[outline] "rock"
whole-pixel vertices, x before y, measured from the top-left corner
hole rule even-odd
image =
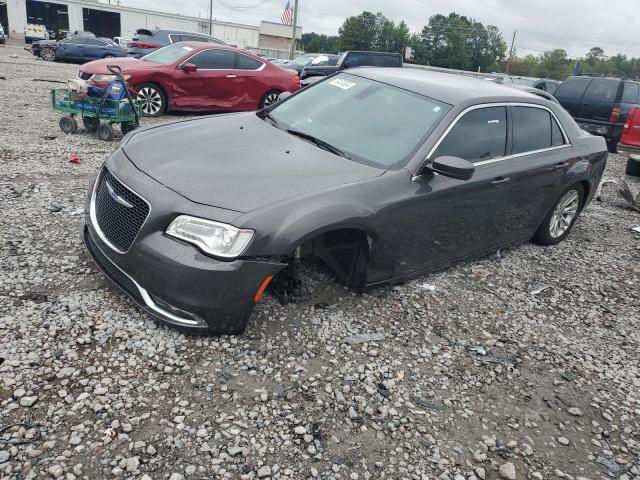
[[[55,478],[61,478],[64,472],[63,468],[59,465],[53,465],[48,468],[48,473],[52,475]]]
[[[499,466],[499,474],[501,479],[508,480],[516,480],[517,478],[515,466],[511,462],[507,462]]]
[[[39,397],[33,396],[28,396],[30,397],[25,396],[20,399],[20,405],[24,407],[30,407],[34,405],[37,401]]]
[[[131,473],[135,473],[138,469],[140,462],[139,458],[137,457],[132,457],[127,460],[126,465],[126,471]]]
[[[307,431],[305,427],[303,426],[296,426],[294,429],[294,433],[297,435],[303,435],[307,433]]]
[[[583,413],[580,408],[576,407],[571,407],[567,409],[567,411],[568,413],[574,416],[580,417],[583,416]]]
[[[8,461],[10,457],[10,453],[8,451],[4,450],[0,450],[0,464],[4,463]]]
[[[557,438],[558,443],[559,443],[564,446],[568,446],[570,443],[570,442],[566,437],[562,436]]]
[[[272,475],[272,471],[270,466],[263,466],[259,468],[257,472],[258,478],[264,478],[269,477]]]
[[[183,475],[179,473],[172,473],[169,478],[169,480],[184,480],[184,475]]]

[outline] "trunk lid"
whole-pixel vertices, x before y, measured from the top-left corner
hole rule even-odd
[[[640,147],[640,108],[634,108],[628,116],[623,130],[623,134],[621,138],[621,144],[633,146]]]

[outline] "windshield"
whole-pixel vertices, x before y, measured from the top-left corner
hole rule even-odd
[[[174,63],[186,55],[194,50],[193,48],[188,46],[177,43],[160,48],[142,57],[141,60],[149,62],[167,65]]]
[[[527,79],[514,78],[513,81],[514,84],[521,85],[530,86],[534,86],[539,81]]]
[[[278,128],[295,131],[311,136],[342,151],[353,160],[381,168],[394,168],[405,164],[420,146],[450,108],[447,104],[386,84],[348,74],[341,74],[321,82],[276,106],[270,113]]]
[[[304,67],[310,65],[312,61],[315,58],[312,56],[302,56],[288,62],[289,65],[299,66]]]

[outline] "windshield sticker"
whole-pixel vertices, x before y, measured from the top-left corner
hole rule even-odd
[[[441,111],[441,107],[437,106],[436,105],[433,109],[433,112],[436,113],[440,112]]]
[[[182,47],[183,49],[184,50],[189,52],[194,50],[194,48],[186,46]]]
[[[347,90],[351,88],[357,84],[355,83],[345,79],[337,78],[328,83],[344,90]]]

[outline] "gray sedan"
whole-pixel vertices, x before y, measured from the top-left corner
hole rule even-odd
[[[447,265],[532,240],[543,245],[555,245],[566,238],[581,212],[593,197],[607,161],[605,140],[584,133],[559,105],[522,91],[467,77],[409,69],[367,68],[336,74],[259,112],[232,114],[188,120],[131,132],[101,169],[87,198],[84,238],[87,248],[105,274],[155,318],[181,328],[211,334],[237,334],[244,330],[254,307],[269,284],[278,294],[296,293],[299,257],[312,256],[326,263],[340,281],[358,292],[377,285],[407,280]]]

